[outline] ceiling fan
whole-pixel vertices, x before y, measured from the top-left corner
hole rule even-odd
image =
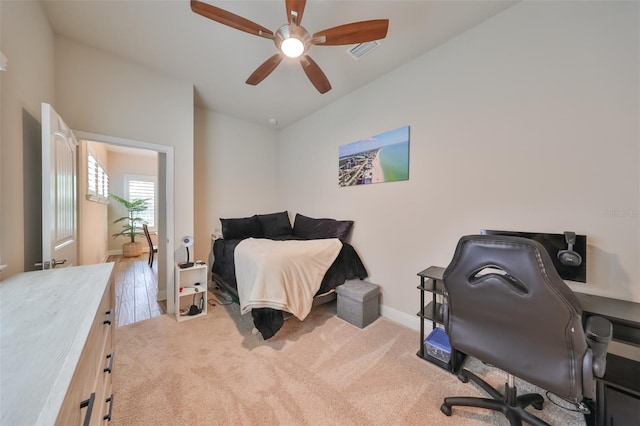
[[[307,53],[312,45],[327,46],[355,44],[378,40],[385,38],[388,30],[388,19],[383,19],[355,22],[326,29],[311,35],[305,28],[300,25],[304,11],[306,0],[285,0],[288,22],[274,32],[245,18],[198,0],[191,0],[191,7],[192,11],[217,22],[248,33],[273,40],[279,52],[268,59],[253,72],[246,81],[247,84],[256,85],[265,79],[282,61],[283,55],[293,58],[300,58],[300,62],[305,73],[311,82],[320,93],[325,93],[331,90],[331,85],[323,72],[317,64]]]

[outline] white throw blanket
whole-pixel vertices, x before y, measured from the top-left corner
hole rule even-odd
[[[319,289],[325,274],[340,252],[342,245],[338,239],[273,241],[274,240],[248,238],[237,244],[234,254],[237,287],[241,310],[243,314],[254,308],[271,308],[289,312],[302,321],[310,312],[315,294]]]

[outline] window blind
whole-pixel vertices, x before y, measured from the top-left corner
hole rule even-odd
[[[87,162],[87,197],[89,200],[108,203],[109,183],[109,178],[107,172],[102,167],[91,153],[88,153]]]
[[[156,185],[154,177],[132,176],[128,176],[126,179],[126,191],[128,195],[128,200],[132,201],[136,199],[146,199],[147,203],[148,209],[139,213],[139,217],[143,218],[146,221],[149,228],[155,228],[155,190]]]

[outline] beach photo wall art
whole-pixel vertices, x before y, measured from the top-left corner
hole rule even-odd
[[[387,182],[409,180],[409,125],[362,140],[339,146],[339,183],[340,187]]]

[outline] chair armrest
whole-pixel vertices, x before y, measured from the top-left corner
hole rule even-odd
[[[591,349],[593,354],[593,371],[596,377],[603,377],[606,369],[606,356],[609,342],[612,340],[612,325],[610,321],[602,317],[594,316],[590,316],[587,320],[585,331],[588,345]]]

